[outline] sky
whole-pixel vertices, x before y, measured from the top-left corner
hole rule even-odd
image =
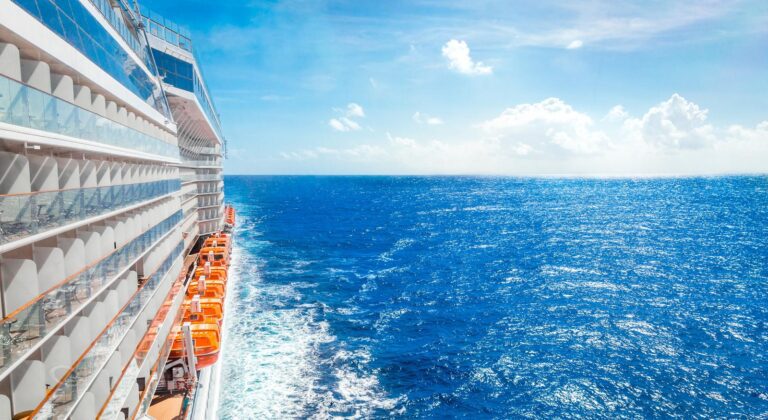
[[[618,176],[768,173],[768,1],[656,0],[519,1],[509,0],[334,0],[192,1],[146,0],[140,3],[190,29],[194,47],[221,119],[228,146],[227,174],[445,174]]]

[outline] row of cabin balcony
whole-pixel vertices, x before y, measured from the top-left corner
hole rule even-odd
[[[198,224],[199,230],[198,234],[201,235],[213,234],[213,233],[221,231],[222,227],[222,222],[221,218],[205,221],[200,221]]]
[[[94,160],[31,154],[24,155],[10,152],[0,152],[0,166],[7,168],[0,176],[0,244],[11,243],[4,248],[12,247],[14,241],[96,217],[129,207],[173,193],[179,190],[178,169],[168,166],[111,161]]]
[[[180,257],[179,234],[166,237],[143,257],[135,266],[112,283],[72,317],[53,335],[48,336],[36,352],[20,363],[0,384],[0,419],[6,415],[35,409],[45,400],[51,409],[38,414],[60,416],[66,412],[67,418],[93,419],[97,410],[108,398],[111,387],[128,363],[148,329],[149,324],[161,306],[172,282],[160,282],[168,273],[172,265],[180,268],[177,263]],[[154,282],[150,285],[141,279],[153,273],[158,277],[153,276]],[[47,391],[55,384],[60,384],[53,395],[47,396]],[[138,393],[128,400],[138,402]]]
[[[220,207],[223,203],[222,198],[218,195],[207,195],[198,197],[198,201],[197,204],[198,208],[216,207]]]
[[[43,61],[21,58],[20,52],[17,46],[9,43],[0,43],[0,76],[18,82],[103,117],[158,140],[174,146],[178,145],[177,138],[174,134],[152,123],[98,92],[92,92],[90,86],[75,84],[71,76],[51,72],[49,64]]]
[[[0,151],[0,167],[9,169],[0,175],[0,195],[19,194],[57,190],[100,187],[148,182],[178,178],[179,172],[176,167],[162,165],[91,159],[81,159],[73,157],[61,157],[30,153],[24,154]]]

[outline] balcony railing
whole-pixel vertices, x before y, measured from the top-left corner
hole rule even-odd
[[[177,179],[137,184],[128,184],[100,187],[27,193],[10,195],[0,195],[0,245],[55,228],[110,212],[177,191],[181,188],[181,182]]]
[[[91,297],[96,295],[129,267],[147,250],[181,221],[181,210],[169,217],[108,256],[39,296],[2,320],[0,324],[0,376],[14,362],[27,356],[28,351],[72,314],[80,310],[89,302]]]
[[[224,190],[222,187],[218,186],[209,185],[207,186],[198,186],[197,193],[198,195],[207,194],[219,194],[223,192]]]
[[[198,220],[200,222],[205,222],[209,221],[220,220],[224,215],[216,209],[217,210],[203,209],[199,209]]]
[[[222,202],[215,197],[205,196],[207,197],[202,197],[198,200],[197,207],[203,209],[201,208],[220,207],[222,203]],[[210,199],[210,198],[214,198],[215,199]]]
[[[220,174],[203,174],[187,175],[181,176],[181,182],[190,182],[213,181],[221,181],[223,176],[219,173]]]
[[[143,283],[130,300],[100,334],[98,339],[93,342],[86,351],[55,386],[46,394],[46,398],[38,406],[33,413],[34,418],[58,419],[67,418],[84,393],[89,389],[92,382],[113,354],[157,290],[162,281],[184,251],[183,240],[172,250],[166,259],[148,279]]]
[[[0,122],[46,131],[91,141],[132,151],[138,151],[176,160],[179,160],[179,148],[174,145],[126,126],[49,94],[0,75]]]
[[[203,167],[207,166],[214,167],[219,167],[223,164],[221,159],[207,160],[184,160],[182,159],[181,163],[183,167],[184,166],[188,166]]]
[[[188,146],[184,144],[180,144],[180,147],[188,151],[196,154],[205,155],[220,155],[222,151],[221,150],[220,146],[207,147],[199,146]]]

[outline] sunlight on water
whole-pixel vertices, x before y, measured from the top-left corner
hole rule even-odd
[[[219,415],[226,419],[255,418],[401,417],[406,418],[483,417],[759,417],[768,415],[768,306],[768,195],[765,177],[653,180],[521,180],[509,178],[393,178],[233,177],[227,180],[227,196],[239,210],[233,285],[230,290]]]

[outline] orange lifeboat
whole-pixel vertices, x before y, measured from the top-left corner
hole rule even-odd
[[[188,284],[187,296],[191,297],[195,295],[200,295],[201,297],[214,298],[224,298],[226,291],[226,282],[219,280],[209,280],[205,280],[205,287],[202,294],[200,293],[198,280],[194,280]]]
[[[190,327],[192,337],[194,344],[194,353],[196,357],[196,369],[202,369],[215,363],[218,359],[220,347],[220,329],[218,324],[204,323],[206,324],[191,324]],[[182,358],[184,354],[184,342],[180,326],[173,329],[176,334],[169,357],[172,359]]]
[[[184,303],[185,311],[183,322],[199,323],[211,323],[215,322],[219,324],[223,321],[223,298],[204,298],[194,297],[196,298],[186,299]]]
[[[224,246],[228,248],[231,243],[229,235],[223,234],[226,236],[217,236],[219,237],[212,236],[208,237],[204,242],[204,247],[214,246],[212,247],[220,246]]]
[[[235,211],[233,207],[227,206],[225,212],[225,223],[230,226],[234,226],[235,224]]]
[[[200,250],[199,257],[199,265],[204,265],[205,262],[211,262],[212,267],[215,265],[226,266],[229,264],[229,253],[227,249],[223,247],[205,247]]]
[[[195,271],[194,276],[195,280],[202,276],[206,276],[206,279],[214,280],[218,280],[227,281],[227,269],[222,266],[205,266],[203,267],[198,267]]]

